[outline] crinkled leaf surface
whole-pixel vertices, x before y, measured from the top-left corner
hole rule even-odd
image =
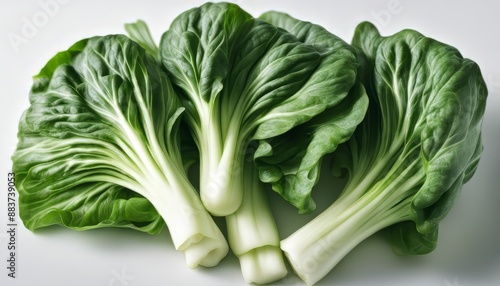
[[[477,166],[482,149],[481,138],[481,126],[487,95],[487,90],[479,68],[473,61],[464,58],[455,48],[424,36],[414,30],[405,30],[388,37],[382,37],[371,23],[364,22],[357,27],[352,44],[361,51],[364,61],[361,74],[370,98],[370,107],[366,118],[350,142],[352,156],[350,166],[353,180],[357,180],[367,175],[369,171],[377,168],[379,175],[376,181],[389,182],[403,178],[404,191],[401,198],[411,197],[411,202],[408,206],[412,222],[404,222],[388,228],[396,253],[425,254],[434,249],[437,238],[438,224],[445,217],[464,183],[471,178]]]
[[[186,109],[186,119],[192,130],[201,154],[201,191],[203,200],[204,187],[214,185],[223,188],[235,190],[239,188],[223,183],[225,178],[234,178],[234,170],[241,170],[241,161],[245,154],[246,147],[252,139],[262,140],[276,137],[310,120],[327,109],[337,105],[344,100],[355,83],[357,64],[355,52],[348,44],[319,27],[304,23],[288,29],[281,27],[269,19],[255,19],[235,5],[226,3],[207,3],[198,8],[190,10],[178,16],[162,37],[160,48],[162,62],[179,91]],[[211,183],[204,178],[215,178]],[[236,198],[231,204],[237,204]]]
[[[353,83],[356,77],[356,59],[354,53],[346,43],[320,26],[307,22],[303,22],[285,14],[274,12],[268,12],[260,17],[270,23],[286,30],[295,36],[302,42],[312,46],[320,52],[322,59],[321,64],[299,93],[300,97],[295,98],[280,105],[270,112],[279,114],[279,120],[285,120],[289,117],[302,116],[319,113],[319,115],[279,136],[260,141],[255,154],[255,160],[260,172],[261,181],[272,183],[273,189],[283,196],[289,202],[298,208],[300,213],[306,213],[315,209],[315,204],[311,196],[312,189],[319,179],[319,172],[323,156],[334,151],[338,145],[349,139],[364,116],[368,105],[368,99],[362,85],[358,84],[353,87]],[[265,134],[267,130],[272,130],[276,122],[271,121],[259,127],[257,134]],[[324,104],[305,104],[301,101],[308,102],[324,102]]]
[[[248,134],[260,124],[268,124],[274,127],[263,128],[255,137],[265,137],[285,132],[287,128],[278,130],[276,124],[269,124],[268,120],[261,120],[273,107],[299,99],[306,100],[307,94],[300,97],[297,93],[321,64],[321,53],[312,46],[303,44],[292,35],[277,27],[252,17],[235,5],[224,3],[213,4],[208,3],[202,6],[183,13],[177,18],[163,36],[160,47],[163,63],[175,84],[183,90],[188,110],[197,121],[203,119],[203,104],[208,105],[213,112],[210,116],[218,116],[214,111],[219,111],[221,132],[226,135],[231,120],[240,120],[242,129]],[[302,107],[309,105],[313,108],[326,108],[321,103],[313,104],[314,100],[303,102]],[[292,126],[307,120],[291,118]],[[318,93],[310,93],[310,98],[321,98]],[[277,119],[278,114],[265,119]],[[316,113],[310,112],[309,119]],[[297,103],[294,107],[298,109]]]
[[[20,121],[18,134],[19,142],[13,157],[13,170],[16,174],[20,200],[20,215],[27,228],[34,229],[56,224],[79,230],[103,227],[126,227],[157,234],[165,224],[163,220],[149,201],[137,192],[144,184],[151,189],[163,187],[157,182],[145,183],[148,179],[145,173],[148,168],[159,169],[160,161],[168,155],[172,162],[179,162],[177,168],[182,169],[179,151],[177,130],[180,104],[176,98],[167,94],[173,92],[166,74],[161,71],[158,64],[140,46],[121,34],[87,39],[79,42],[66,51],[56,54],[35,78],[30,98],[31,105],[24,113]]]

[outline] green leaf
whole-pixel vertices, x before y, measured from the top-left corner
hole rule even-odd
[[[399,255],[421,255],[429,253],[436,249],[438,234],[438,228],[434,229],[434,231],[423,234],[417,231],[415,223],[412,221],[405,221],[391,226],[390,226],[384,231],[391,245],[394,252]]]
[[[139,46],[123,36],[106,36],[93,38],[78,42],[67,51],[59,53],[36,76],[30,99],[31,106],[23,115],[19,124],[19,143],[13,157],[13,169],[18,179],[18,188],[20,195],[20,215],[27,228],[34,229],[56,224],[79,230],[111,226],[132,228],[151,233],[158,233],[164,225],[163,220],[150,202],[134,190],[140,183],[141,169],[145,167],[140,159],[139,147],[133,144],[157,144],[165,141],[167,133],[175,131],[166,129],[165,123],[179,107],[179,103],[161,94],[169,91],[167,78]]]
[[[306,122],[327,109],[342,102],[355,82],[357,64],[354,50],[347,44],[323,29],[315,26],[309,32],[310,25],[299,30],[307,36],[303,39],[299,38],[299,31],[293,33],[266,21],[253,18],[234,4],[222,3],[207,3],[198,8],[187,11],[175,19],[169,29],[163,34],[160,44],[162,62],[177,89],[186,108],[186,121],[191,129],[200,153],[201,170],[200,175],[201,196],[205,206],[215,215],[227,215],[235,211],[241,202],[243,188],[234,174],[240,172],[248,144],[255,139],[268,139],[283,134],[292,128]]]
[[[260,141],[255,154],[256,164],[260,171],[260,179],[265,182],[272,183],[272,188],[298,209],[300,213],[307,213],[315,209],[315,204],[311,196],[311,191],[318,181],[322,158],[336,149],[338,145],[348,140],[364,116],[368,106],[367,96],[361,83],[353,86],[356,76],[356,60],[354,51],[339,38],[317,25],[295,19],[285,14],[274,12],[267,12],[261,18],[288,31],[304,43],[312,46],[321,54],[321,62],[309,79],[296,94],[275,108],[267,115],[270,119],[260,125],[254,137],[265,139]]]
[[[312,189],[319,180],[322,158],[336,150],[339,144],[346,142],[352,135],[364,116],[368,106],[368,101],[365,90],[361,84],[357,84],[351,91],[348,98],[337,105],[326,110],[311,120],[294,128],[288,132],[272,139],[260,141],[259,145],[254,156],[261,180],[272,184],[272,188],[298,209],[300,213],[308,213],[315,209],[315,204],[312,198]]]
[[[60,189],[51,196],[51,201],[58,201],[50,204],[32,195],[22,200],[21,218],[26,221],[25,225],[29,229],[36,229],[54,225],[58,225],[77,230],[83,230],[110,227],[121,227],[134,229],[153,234],[158,234],[164,226],[164,222],[150,202],[136,193],[116,185],[105,183],[88,183],[74,186],[69,184],[70,189]],[[26,208],[37,215],[31,215],[27,213]]]
[[[209,3],[200,7],[189,10],[176,17],[169,28],[162,37],[160,45],[160,52],[163,63],[171,75],[173,81],[190,95],[194,97],[199,97],[208,102],[218,95],[222,88],[222,83],[228,72],[229,50],[232,43],[231,40],[244,22],[251,17],[236,6],[228,3],[214,4]]]
[[[319,25],[299,20],[279,12],[266,12],[260,18],[287,31],[296,37],[298,41],[314,48],[320,55],[320,62],[310,77],[296,93],[269,111],[256,131],[254,138],[259,139],[265,139],[282,134],[292,128],[309,120],[326,109],[341,103],[355,83],[358,65],[355,52],[351,46]]]
[[[152,36],[146,23],[141,20],[139,20],[133,23],[128,23],[124,26],[127,33],[130,38],[136,42],[148,52],[152,56],[159,61],[159,49]]]

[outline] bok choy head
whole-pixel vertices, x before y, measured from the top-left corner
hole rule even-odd
[[[352,45],[359,50],[360,78],[366,89],[370,101],[366,116],[351,138],[334,152],[333,171],[335,175],[347,174],[348,182],[340,196],[329,208],[295,233],[282,241],[281,245],[299,276],[308,284],[314,284],[330,271],[352,248],[377,231],[385,229],[395,252],[399,254],[423,254],[431,252],[436,246],[439,223],[447,214],[464,184],[471,178],[477,167],[483,147],[481,141],[481,128],[487,96],[487,90],[478,65],[472,61],[463,57],[455,48],[427,37],[413,30],[404,30],[391,36],[383,37],[372,24],[366,22],[357,26]]]
[[[181,155],[179,124],[183,110],[167,76],[160,68],[156,60],[137,44],[124,35],[111,35],[83,40],[53,57],[35,78],[30,97],[30,106],[24,113],[20,121],[18,134],[19,142],[12,158],[17,185],[20,195],[20,216],[27,228],[32,230],[56,224],[78,230],[106,227],[126,227],[157,234],[166,222],[175,247],[184,252],[188,265],[192,267],[199,265],[213,266],[226,255],[227,243],[209,215],[204,209],[196,192],[187,179]]]
[[[261,19],[254,18],[234,4],[222,3],[207,3],[200,7],[187,11],[175,19],[169,29],[163,34],[160,44],[161,60],[180,95],[186,110],[185,119],[191,129],[201,155],[200,190],[203,204],[214,215],[227,215],[232,213],[240,206],[242,197],[241,174],[243,168],[243,159],[251,140],[265,140],[278,136],[318,115],[327,108],[343,102],[356,79],[357,60],[354,49],[343,41],[324,30],[317,34],[309,33],[308,38],[320,37],[317,43],[304,41],[300,36]],[[308,24],[298,23],[304,32],[308,33]],[[345,101],[346,106],[350,105],[352,101]],[[319,42],[324,39],[328,45]]]

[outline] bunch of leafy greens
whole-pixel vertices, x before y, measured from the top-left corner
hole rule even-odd
[[[344,137],[332,138],[330,151],[350,136],[365,114],[367,102],[367,97],[360,84],[355,84],[357,63],[354,48],[319,26],[293,19],[294,23],[302,35],[291,33],[260,19],[253,18],[236,5],[224,3],[214,4],[208,3],[200,7],[189,10],[177,17],[163,36],[158,49],[154,43],[144,22],[140,21],[126,26],[128,34],[154,56],[159,58],[173,82],[186,110],[185,120],[199,149],[200,159],[200,187],[201,197],[206,208],[214,215],[226,215],[229,242],[232,250],[239,258],[245,280],[250,283],[269,283],[285,276],[287,272],[279,244],[279,236],[271,210],[258,176],[253,170],[251,155],[253,151],[249,143],[259,138],[262,146],[271,141],[277,141],[276,137],[324,113],[331,121],[339,117],[337,121],[345,126]]]
[[[446,215],[461,187],[474,174],[481,152],[481,126],[487,91],[476,63],[462,57],[456,49],[409,30],[385,38],[369,23],[359,24],[351,46],[320,26],[276,12],[269,12],[256,19],[236,5],[227,3],[208,3],[182,13],[174,20],[157,45],[143,21],[124,26],[130,36],[114,35],[86,38],[53,57],[34,79],[29,107],[20,119],[17,148],[12,158],[20,197],[20,217],[30,230],[57,224],[77,230],[122,226],[157,235],[167,225],[175,247],[184,252],[188,266],[216,266],[228,251],[228,243],[210,215],[225,216],[229,245],[240,261],[244,279],[249,283],[270,283],[287,275],[282,249],[296,272],[307,284],[314,284],[330,271],[354,246],[378,230],[385,229],[396,252],[402,254],[420,254],[432,251],[435,247],[439,221]],[[338,199],[324,212],[282,242],[262,182],[269,183],[273,189],[303,214],[316,209],[311,193],[318,180],[323,157],[333,152],[333,175],[348,175],[347,185]],[[188,178],[188,169],[197,160],[200,166],[199,195]]]
[[[395,252],[399,254],[424,254],[433,250],[436,245],[439,223],[448,212],[463,184],[469,180],[476,170],[482,149],[481,138],[481,125],[486,103],[487,90],[479,68],[473,61],[463,58],[455,48],[426,37],[413,30],[405,30],[388,37],[382,37],[373,25],[365,22],[357,27],[352,43],[359,50],[361,66],[360,77],[370,97],[370,106],[366,117],[349,141],[334,153],[333,170],[335,175],[348,174],[348,182],[340,196],[329,208],[289,237],[281,241],[281,245],[297,274],[309,285],[314,284],[330,271],[348,252],[367,237],[380,230],[384,229]]]
[[[245,188],[241,204],[237,210],[226,217],[227,229],[227,235],[232,252],[237,256],[240,262],[243,277],[246,282],[262,284],[269,283],[283,278],[288,272],[285,265],[282,252],[279,244],[280,238],[265,191],[254,169],[251,154],[251,150],[247,150],[246,158],[244,159],[242,169],[237,173],[242,185],[241,189]],[[124,25],[130,37],[140,44],[147,51],[154,56],[158,56],[158,49],[145,22],[139,21]],[[184,142],[182,156],[186,166],[186,171],[195,162],[199,161],[199,153],[193,141],[183,135]]]
[[[180,14],[162,37],[159,47],[154,42],[144,22],[125,25],[130,38],[122,35],[98,37],[83,40],[52,58],[35,78],[30,98],[31,106],[24,114],[19,125],[19,144],[13,157],[14,169],[19,179],[21,216],[28,229],[34,229],[56,224],[79,230],[106,227],[126,227],[157,234],[166,222],[176,249],[184,251],[188,266],[215,266],[228,252],[225,240],[208,213],[227,216],[228,234],[233,250],[240,259],[244,277],[249,282],[266,283],[283,277],[287,273],[279,243],[279,235],[268,203],[250,156],[249,143],[257,139],[264,143],[308,121],[326,110],[354,109],[366,96],[356,83],[357,60],[354,48],[321,27],[295,20],[304,35],[300,37],[263,20],[254,18],[234,4],[222,3],[208,3]],[[187,178],[187,167],[194,162],[192,154],[199,154],[201,199]],[[345,137],[349,136],[365,114],[362,107],[347,129]],[[191,136],[199,152],[191,152],[186,135]],[[276,267],[262,266],[263,261],[273,261]],[[183,119],[189,132],[179,129]],[[355,85],[355,101],[349,98]]]

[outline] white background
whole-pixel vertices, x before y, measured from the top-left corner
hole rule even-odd
[[[28,107],[28,94],[31,84],[31,79],[55,52],[66,49],[79,39],[95,35],[124,32],[122,25],[139,19],[147,21],[157,41],[176,15],[189,8],[201,5],[204,1],[117,1],[40,0],[34,1],[0,0],[0,260],[0,285],[113,285],[117,286],[162,285],[245,285],[240,273],[237,259],[230,254],[217,268],[191,270],[186,267],[181,253],[174,251],[167,230],[158,236],[117,229],[77,232],[57,227],[34,233],[27,230],[20,224],[18,228],[18,258],[17,279],[7,278],[6,194],[7,175],[11,167],[10,156],[15,148],[17,124],[22,111]],[[407,0],[347,1],[308,0],[304,1],[242,1],[235,1],[254,16],[271,9],[282,11],[302,19],[318,23],[349,42],[356,25],[363,20],[369,20],[377,26],[383,35],[388,35],[405,28],[411,28],[458,48],[464,56],[475,60],[480,66],[490,91],[483,130],[485,151],[476,174],[464,188],[449,216],[442,222],[437,249],[429,255],[412,257],[399,257],[393,254],[380,235],[375,235],[358,246],[328,275],[317,285],[431,285],[441,286],[458,285],[500,285],[500,152],[500,108],[498,96],[500,92],[499,28],[500,24],[498,13],[500,6],[493,1],[466,1],[415,1]],[[272,195],[281,234],[284,238],[312,216],[298,216],[293,209]],[[299,279],[291,274],[275,285],[302,285]],[[325,174],[318,189],[328,190],[330,181]],[[326,199],[320,201],[319,210],[331,202]]]

